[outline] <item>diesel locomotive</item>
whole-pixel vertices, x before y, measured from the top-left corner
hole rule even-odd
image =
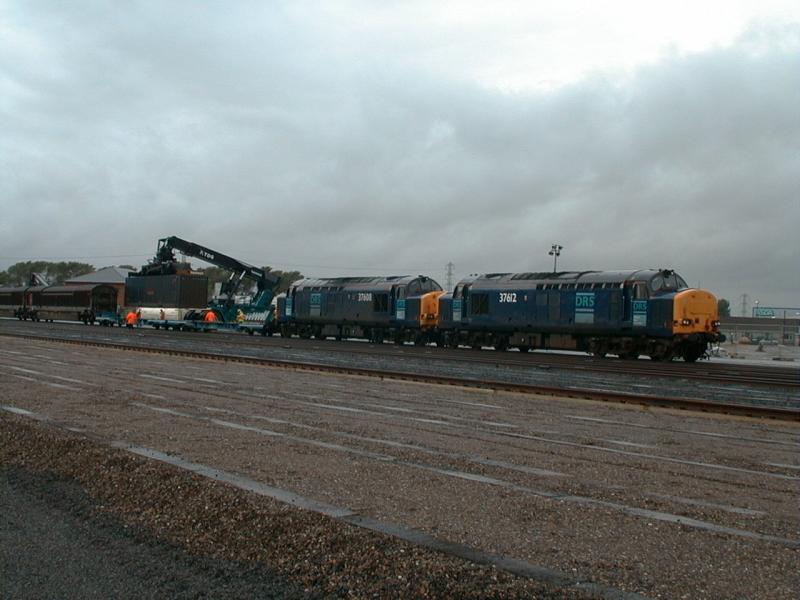
[[[431,278],[421,275],[415,276],[329,278],[300,280],[291,285],[285,296],[279,297],[277,303],[277,327],[283,337],[297,335],[303,338],[363,338],[379,344],[388,339],[401,344],[407,341],[423,344],[437,341],[438,297],[445,293],[440,285]]]
[[[385,340],[478,348],[489,346],[501,351],[512,347],[524,352],[537,348],[585,351],[601,357],[611,353],[630,360],[644,354],[657,361],[679,357],[690,363],[704,355],[709,344],[724,340],[720,333],[716,298],[707,291],[690,288],[674,270],[650,270],[537,273],[497,273],[471,276],[460,281],[452,293],[445,293],[433,279],[423,276],[308,279],[295,283],[277,305],[277,326],[282,336],[363,338],[379,344]]]
[[[707,291],[691,289],[674,270],[560,272],[556,273],[496,273],[469,277],[459,282],[452,293],[443,295],[439,301],[438,333],[442,342],[450,346],[466,345],[474,347],[491,346],[499,350],[515,347],[524,352],[534,348],[581,350],[600,356],[615,354],[622,358],[635,358],[645,354],[655,360],[667,360],[678,356],[691,363],[705,354],[708,344],[721,341],[716,298]]]

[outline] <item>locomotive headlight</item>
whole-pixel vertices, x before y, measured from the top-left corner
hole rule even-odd
[[[692,324],[692,320],[690,319],[683,319],[682,321],[682,325],[687,326],[691,325]]]
[[[712,322],[712,326],[716,328],[720,326],[720,321],[718,320],[716,320]]]

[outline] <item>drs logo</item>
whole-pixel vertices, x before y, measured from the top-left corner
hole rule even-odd
[[[575,324],[594,324],[594,315],[595,297],[594,293],[576,293],[575,300]]]
[[[575,308],[594,308],[594,293],[577,293],[575,300]]]

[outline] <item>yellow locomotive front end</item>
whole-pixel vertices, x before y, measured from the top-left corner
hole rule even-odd
[[[720,332],[720,325],[717,298],[709,292],[697,289],[685,289],[675,294],[673,304],[673,315],[672,328],[673,334],[680,344],[680,353],[688,362],[692,362],[704,354],[709,343],[716,343],[724,341],[724,337]]]
[[[716,297],[707,291],[694,289],[689,289],[677,293],[674,298],[673,313],[673,331],[675,335],[687,335],[696,333],[719,334],[719,326],[718,305]]]
[[[420,329],[425,330],[433,329],[437,326],[439,318],[439,299],[445,292],[440,290],[426,293],[421,297],[419,321],[420,325]]]

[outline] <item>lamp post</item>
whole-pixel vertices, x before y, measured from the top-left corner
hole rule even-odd
[[[561,252],[563,246],[557,244],[553,244],[548,254],[554,257],[554,265],[553,272],[555,273],[557,270],[557,259]]]

